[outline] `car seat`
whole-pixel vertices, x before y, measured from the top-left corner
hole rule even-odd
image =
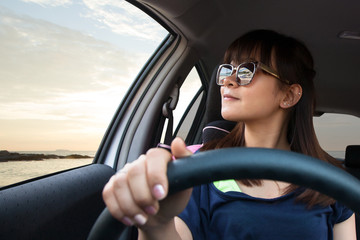
[[[346,147],[345,158],[345,166],[348,171],[353,175],[360,179],[360,145],[350,145]]]
[[[210,123],[203,129],[202,134],[202,139],[203,143],[209,142],[209,141],[223,138],[225,136],[235,127],[236,123],[237,122],[233,122],[224,120],[218,120]]]
[[[348,172],[357,178],[360,179],[360,145],[350,145],[346,147],[345,158],[345,167],[347,172]],[[360,213],[355,213],[356,223],[356,230],[358,238],[359,240],[360,236]]]

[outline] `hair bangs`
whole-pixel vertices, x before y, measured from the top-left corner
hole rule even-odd
[[[224,58],[224,63],[229,63],[233,62],[239,64],[247,60],[253,60],[258,61],[272,68],[276,69],[273,63],[272,58],[273,60],[274,41],[264,41],[264,35],[262,31],[260,31],[255,34],[249,34],[245,35],[241,38],[239,38],[231,44],[225,53]]]

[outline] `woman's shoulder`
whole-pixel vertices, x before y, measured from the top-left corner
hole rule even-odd
[[[351,209],[339,202],[335,202],[331,207],[333,212],[332,217],[333,223],[336,224],[342,222],[346,220],[352,216],[354,212]]]

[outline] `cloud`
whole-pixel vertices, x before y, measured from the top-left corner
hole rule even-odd
[[[50,8],[61,15],[68,13],[67,9],[61,8],[74,6],[80,15],[71,15],[69,21],[65,21],[57,15],[50,21],[40,19],[47,14],[26,13],[23,15],[17,14],[10,10],[0,6],[0,51],[3,55],[0,59],[0,83],[2,91],[0,98],[0,148],[20,150],[25,149],[33,149],[44,150],[53,148],[84,149],[88,146],[90,150],[96,148],[120,102],[139,71],[149,57],[150,52],[131,51],[125,44],[129,42],[133,44],[143,43],[147,47],[155,47],[165,37],[166,31],[159,29],[159,25],[135,7],[124,1],[102,1],[86,0],[82,1],[60,0],[22,0],[23,2],[36,4],[41,6],[32,10],[44,13],[42,8]],[[58,24],[65,23],[76,20],[79,24],[75,26],[64,27]],[[92,28],[84,26],[96,23]],[[50,146],[46,145],[50,142],[54,143]],[[120,40],[120,45],[114,45]],[[82,32],[84,28],[86,33]]]
[[[83,0],[83,2],[89,10],[85,16],[91,19],[95,20],[99,23],[108,28],[113,32],[121,35],[132,36],[141,39],[159,42],[164,38],[165,30],[159,28],[159,24],[150,18],[141,11],[127,2],[123,1],[101,0]]]
[[[44,7],[52,7],[67,6],[72,4],[72,1],[70,0],[22,0],[23,2],[28,3],[33,3],[38,4]]]
[[[159,28],[159,24],[153,20],[140,10],[123,0],[81,0],[76,1],[70,0],[21,0],[24,2],[37,4],[43,7],[66,7],[75,4],[84,5],[87,10],[83,15],[83,17],[91,19],[97,22],[99,28],[106,28],[116,34],[127,36],[135,37],[142,40],[152,41],[157,42],[161,41],[166,33],[166,30]]]
[[[59,139],[59,144],[57,148],[61,148],[60,139],[64,140],[64,145],[76,140],[69,141],[68,138],[81,139],[85,142],[91,139],[100,140],[104,132],[122,98],[138,72],[147,59],[146,54],[136,54],[103,41],[98,40],[86,34],[44,21],[27,16],[19,15],[0,7],[0,51],[3,55],[0,59],[0,83],[1,87],[0,104],[0,142],[2,148],[21,150],[26,144],[30,146],[33,138],[39,135],[43,136],[43,146],[45,147],[50,138]],[[93,142],[87,146],[97,146],[98,142]],[[39,140],[38,150],[42,147]],[[25,139],[29,143],[24,143]],[[14,139],[15,134],[18,138]]]
[[[8,90],[0,96],[2,102],[8,99],[27,100],[35,96],[50,97],[64,91],[73,92],[93,90],[100,90],[117,86],[129,86],[136,73],[133,68],[144,63],[147,58],[143,55],[138,55],[119,48],[106,42],[95,39],[88,35],[44,21],[25,16],[19,16],[0,10],[0,21],[0,50],[2,54],[0,61],[0,79],[2,87]]]

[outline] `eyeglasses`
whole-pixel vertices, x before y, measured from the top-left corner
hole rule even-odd
[[[288,84],[290,82],[281,80],[277,73],[269,67],[259,62],[243,62],[245,63],[241,63],[238,67],[234,67],[233,65],[229,64],[224,64],[220,65],[218,69],[216,78],[216,82],[219,86],[223,86],[225,78],[232,76],[236,71],[236,81],[238,85],[242,86],[250,84],[256,72],[257,68],[259,68],[278,79]]]

